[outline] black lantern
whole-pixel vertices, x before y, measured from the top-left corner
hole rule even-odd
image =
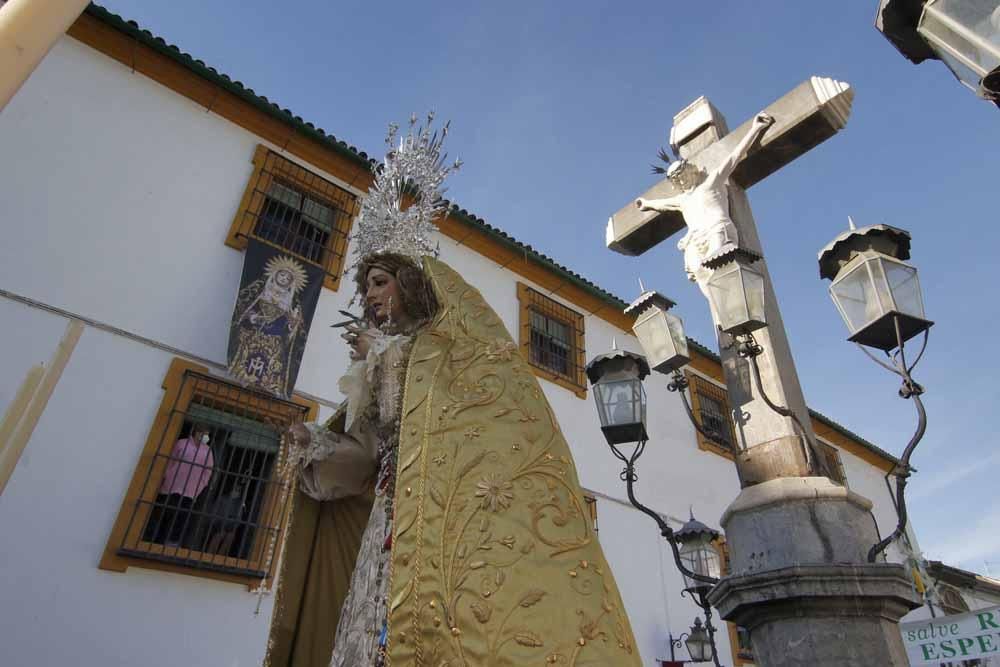
[[[718,538],[720,534],[694,518],[692,512],[689,520],[674,534],[679,546],[680,559],[686,569],[698,575],[718,579],[721,575],[721,559],[719,554],[712,544]],[[682,571],[686,589],[698,592],[707,592],[713,585],[692,578]]]
[[[648,438],[646,428],[646,398],[642,381],[650,372],[649,366],[644,357],[624,350],[615,349],[611,352],[597,356],[586,366],[586,373],[592,384],[602,430],[609,445],[636,442],[645,442]]]
[[[690,656],[692,662],[705,662],[713,660],[711,640],[699,617],[696,617],[693,625],[687,638],[684,642]]]
[[[882,350],[891,350],[929,328],[933,323],[925,319],[921,291],[916,268],[903,261],[909,258],[910,234],[904,230],[882,224],[856,229],[851,221],[851,228],[833,240],[819,254],[820,276],[832,280],[829,292],[850,332],[850,341]]]
[[[642,348],[651,369],[664,374],[672,373],[687,364],[690,360],[687,339],[680,318],[668,312],[676,303],[657,292],[642,289],[642,294],[623,312],[627,315],[636,316],[633,330]]]
[[[711,266],[706,262],[706,266],[713,269],[713,273],[708,280],[707,287],[714,310],[719,320],[719,328],[730,335],[748,334],[767,325],[764,308],[764,276],[751,265],[760,257],[743,250],[737,250],[717,259]]]

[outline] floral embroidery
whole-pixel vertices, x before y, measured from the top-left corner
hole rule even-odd
[[[508,362],[512,360],[517,348],[516,344],[510,341],[506,341],[498,339],[489,345],[486,354],[487,359],[492,362],[499,361],[504,361]]]
[[[482,507],[495,513],[509,507],[514,497],[512,490],[513,486],[510,482],[504,480],[499,474],[489,473],[477,485],[476,496],[482,498]]]

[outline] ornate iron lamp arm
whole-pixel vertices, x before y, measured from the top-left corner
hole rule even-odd
[[[927,330],[925,334],[922,349],[912,365],[907,366],[898,317],[894,318],[899,350],[897,356],[892,357],[894,368],[882,363],[904,380],[899,392],[900,398],[913,399],[918,415],[918,425],[904,451],[896,470],[897,485],[896,500],[898,521],[897,526],[893,533],[873,546],[868,553],[868,561],[874,563],[878,555],[903,534],[908,519],[905,501],[905,489],[912,470],[909,462],[913,452],[925,433],[927,420],[925,409],[920,396],[925,389],[913,380],[910,373],[922,356],[927,343]]]
[[[671,655],[671,662],[675,661],[675,648],[680,648],[686,637],[690,637],[690,633],[683,632],[675,640],[671,633],[669,636],[670,647]]]
[[[622,454],[614,444],[611,447],[615,455],[627,465],[620,475],[626,483],[628,497],[631,504],[639,510],[651,517],[657,524],[663,537],[667,540],[671,547],[676,567],[688,578],[713,586],[718,583],[718,579],[693,572],[685,567],[681,559],[675,535],[673,530],[658,513],[639,502],[634,494],[634,484],[637,479],[637,475],[635,471],[635,461],[642,453],[645,447],[646,441],[638,443],[632,455],[628,457]]]

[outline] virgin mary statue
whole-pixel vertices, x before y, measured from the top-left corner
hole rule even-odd
[[[441,213],[440,182],[457,164],[444,167],[440,136],[411,122],[410,133],[397,144],[391,127],[386,162],[364,202],[358,221],[357,287],[365,305],[365,321],[345,332],[354,359],[339,385],[347,399],[331,420],[290,431],[299,460],[298,489],[279,574],[277,596],[265,664],[272,667],[465,666],[628,666],[641,664],[621,598],[590,522],[570,451],[537,381],[499,317],[475,288],[433,254],[425,225]],[[414,205],[400,212],[401,182],[416,191]]]

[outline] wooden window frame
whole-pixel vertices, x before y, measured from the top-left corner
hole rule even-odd
[[[699,431],[695,429],[698,447],[701,450],[710,452],[731,460],[735,460],[735,448],[737,447],[736,430],[732,420],[732,410],[728,400],[727,390],[701,376],[686,370],[685,373],[689,383],[691,407],[692,413],[701,426],[701,396],[698,390],[704,387],[710,387],[719,393],[724,401],[724,408],[726,412],[727,422],[730,428],[730,436],[733,449],[728,449],[707,438]]]
[[[241,251],[245,250],[251,237],[284,251],[312,265],[320,266],[325,271],[324,286],[334,291],[339,289],[348,247],[348,239],[354,220],[360,209],[360,197],[345,188],[322,177],[300,164],[290,160],[263,145],[258,145],[251,160],[254,167],[226,237],[225,244]],[[292,189],[341,209],[341,202],[332,201],[331,193],[350,198],[350,206],[338,219],[324,249],[329,259],[324,265],[273,242],[257,236],[253,231],[263,210],[270,185],[276,179]],[[307,174],[308,180],[302,178],[300,174]]]
[[[168,548],[197,559],[198,563],[234,570],[242,560],[224,554],[208,555],[188,547],[168,547],[159,543],[142,541],[141,535],[149,509],[142,509],[155,498],[160,484],[147,482],[162,477],[167,462],[156,460],[158,450],[163,442],[175,442],[182,428],[189,408],[196,393],[196,383],[185,383],[185,378],[192,372],[209,379],[207,367],[179,358],[173,358],[162,384],[164,394],[132,476],[98,566],[102,570],[124,573],[130,566],[247,585],[248,589],[255,590],[261,583],[261,578],[251,575],[203,568],[119,553],[119,549],[130,536],[137,543],[148,545],[148,553],[155,555],[164,554]],[[304,420],[315,421],[319,407],[316,402],[293,396],[289,401],[305,408]],[[261,503],[260,516],[267,516],[278,499],[269,491]],[[277,545],[281,544],[287,525],[287,512],[281,512],[278,524]],[[250,553],[257,553],[268,547],[267,540],[256,538],[250,548]],[[271,561],[263,583],[265,589],[271,588],[275,563]],[[220,378],[210,378],[212,382],[231,387],[236,392],[247,391]],[[260,399],[252,407],[266,413],[266,401]],[[227,402],[226,397],[219,397],[219,402]],[[291,503],[289,494],[284,502]]]
[[[536,376],[550,381],[572,392],[581,399],[585,399],[587,395],[587,381],[585,373],[586,358],[585,339],[585,319],[584,315],[521,282],[517,282],[517,292],[519,307],[519,349]],[[551,304],[560,314],[564,313],[574,321],[567,321],[558,316],[551,316],[546,312],[541,312],[544,316],[563,322],[572,330],[574,339],[571,353],[572,373],[562,374],[547,367],[537,364],[532,360],[531,349],[531,316],[532,304]]]

